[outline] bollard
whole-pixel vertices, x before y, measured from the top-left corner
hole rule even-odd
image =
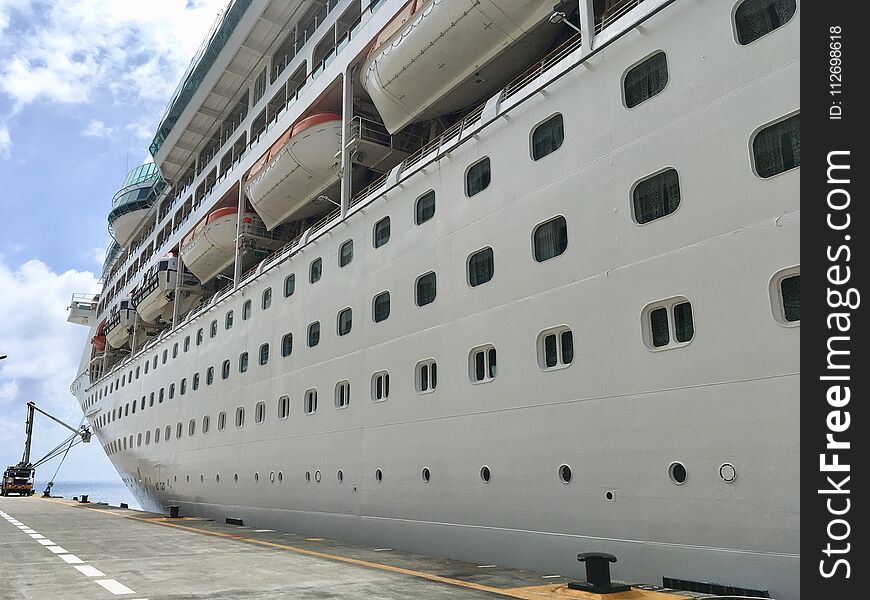
[[[231,525],[243,526],[243,518],[227,517],[225,519],[225,523]]]
[[[77,501],[79,500],[78,496],[73,496],[72,499],[73,501]]]
[[[586,564],[587,582],[571,582],[567,585],[569,589],[586,591],[598,594],[607,594],[631,590],[631,585],[612,583],[610,575],[610,563],[617,563],[617,559],[613,554],[598,552],[578,553],[577,560]]]
[[[129,508],[128,504],[123,502],[121,503],[120,504],[120,508],[125,509]]]
[[[169,518],[179,518],[180,516],[180,507],[178,506],[167,506],[166,509],[167,509]]]
[[[81,497],[80,503],[88,503],[88,499],[89,495],[85,494],[84,493]]]

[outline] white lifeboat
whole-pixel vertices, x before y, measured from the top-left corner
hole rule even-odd
[[[245,190],[253,207],[269,231],[292,215],[302,218],[308,216],[302,209],[323,190],[340,179],[335,169],[336,156],[341,150],[341,116],[331,113],[321,113],[303,119],[288,129],[252,167],[245,182]]]
[[[477,0],[411,0],[380,33],[361,70],[361,82],[377,108],[388,131],[392,134],[413,122],[465,108],[493,91],[489,88],[516,67],[516,61],[506,58],[486,65],[497,55],[518,42],[526,47],[527,54],[537,52],[542,48],[540,39],[520,41],[523,36],[552,12],[553,1],[546,2],[523,0],[490,0],[484,3]]]
[[[135,322],[136,316],[136,311],[133,305],[132,299],[122,299],[107,319],[104,329],[106,340],[111,348],[122,348],[130,339]]]
[[[181,256],[186,267],[203,283],[207,282],[233,263],[235,255],[235,241],[237,230],[237,207],[226,207],[214,210],[189,233],[182,241]],[[245,213],[242,223],[252,223],[256,217],[253,213]]]
[[[159,320],[168,321],[172,316],[174,309],[173,300],[179,301],[178,314],[183,315],[191,309],[200,295],[200,287],[198,279],[186,270],[180,282],[178,276],[179,258],[172,256],[167,256],[160,259],[156,265],[149,269],[142,281],[133,293],[133,298],[139,317],[147,323],[154,323]]]

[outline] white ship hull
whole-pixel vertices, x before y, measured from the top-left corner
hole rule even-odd
[[[271,262],[177,328],[78,393],[115,467],[146,509],[179,504],[182,514],[242,518],[251,525],[575,576],[583,574],[575,555],[591,550],[615,553],[614,578],[658,585],[664,576],[765,590],[781,600],[799,599],[799,323],[782,323],[770,294],[771,278],[800,264],[799,168],[763,179],[754,173],[750,142],[761,127],[799,111],[799,17],[749,46],[735,43],[732,3],[677,1],[577,65],[546,75],[547,85],[504,103],[505,117],[481,117],[478,127],[413,164],[381,195],[355,204],[346,218],[315,233],[299,249]],[[690,342],[661,351],[644,344],[645,306],[677,296],[691,301],[695,332]],[[680,207],[667,216],[639,226],[631,214],[636,183],[668,167],[679,171]],[[631,109],[625,107],[621,82],[627,70],[660,50],[666,52],[670,79],[662,93]],[[566,368],[540,368],[537,343],[543,331],[564,326],[573,330],[574,359]],[[538,263],[534,255],[533,229],[558,215],[567,220],[568,244],[563,254]],[[564,118],[564,143],[540,161],[530,158],[530,132],[557,112]],[[478,287],[468,284],[468,257],[487,246],[494,251],[494,277]],[[485,344],[498,349],[498,372],[491,381],[475,383],[472,350]],[[486,156],[491,160],[491,183],[472,198],[466,196],[466,171]],[[436,300],[422,307],[415,302],[415,281],[429,271],[437,274]],[[418,363],[432,359],[439,365],[436,390],[419,394]],[[437,197],[434,217],[418,226],[414,202],[432,189]],[[230,263],[225,259],[205,268],[189,250],[183,261],[203,281]],[[373,298],[386,290],[392,295],[389,319],[373,322]],[[373,226],[390,216],[390,242],[373,249]],[[389,398],[373,401],[376,374],[390,372]],[[338,336],[336,321],[347,306],[355,313],[350,334]],[[353,262],[339,268],[340,245],[354,239]],[[350,382],[350,405],[337,408],[337,385]],[[676,485],[668,470],[676,460],[685,466],[687,479]],[[320,342],[309,348],[306,331],[319,321]],[[307,415],[306,394],[316,388],[319,406]],[[309,284],[312,263],[322,258],[321,280]],[[187,349],[165,362],[159,357],[176,344]],[[236,228],[224,225],[221,244],[228,247]],[[282,294],[290,274],[297,281],[292,296]],[[569,484],[559,479],[562,464],[573,470]],[[283,340],[293,334],[292,352],[282,357]],[[266,364],[257,361],[263,344],[270,344]],[[289,416],[280,415],[283,396],[289,397]],[[244,351],[251,365],[239,372]]]

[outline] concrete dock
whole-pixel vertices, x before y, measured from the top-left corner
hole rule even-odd
[[[162,515],[61,499],[0,497],[0,599],[65,600],[122,598],[134,600],[225,599],[463,599],[519,598],[528,600],[571,599],[599,600],[605,596],[567,589],[567,579],[556,574],[539,573],[417,555],[386,548],[373,548],[273,531],[241,527],[192,518],[169,519]],[[684,600],[699,596],[649,589],[634,589],[605,597],[611,600]]]

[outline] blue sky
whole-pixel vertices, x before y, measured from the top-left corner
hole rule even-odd
[[[75,426],[82,415],[68,389],[77,372],[88,329],[66,323],[66,307],[73,292],[95,292],[108,239],[106,220],[112,196],[122,184],[126,172],[149,158],[146,149],[167,102],[188,63],[227,0],[0,0],[0,209],[9,219],[0,239],[0,353],[10,357],[0,362],[0,468],[19,461],[24,441],[25,404],[30,399]],[[75,448],[67,460],[57,480],[106,480],[118,477],[97,443]],[[62,429],[37,416],[33,455],[40,457],[66,436]],[[52,464],[39,472],[44,478],[55,472]]]

